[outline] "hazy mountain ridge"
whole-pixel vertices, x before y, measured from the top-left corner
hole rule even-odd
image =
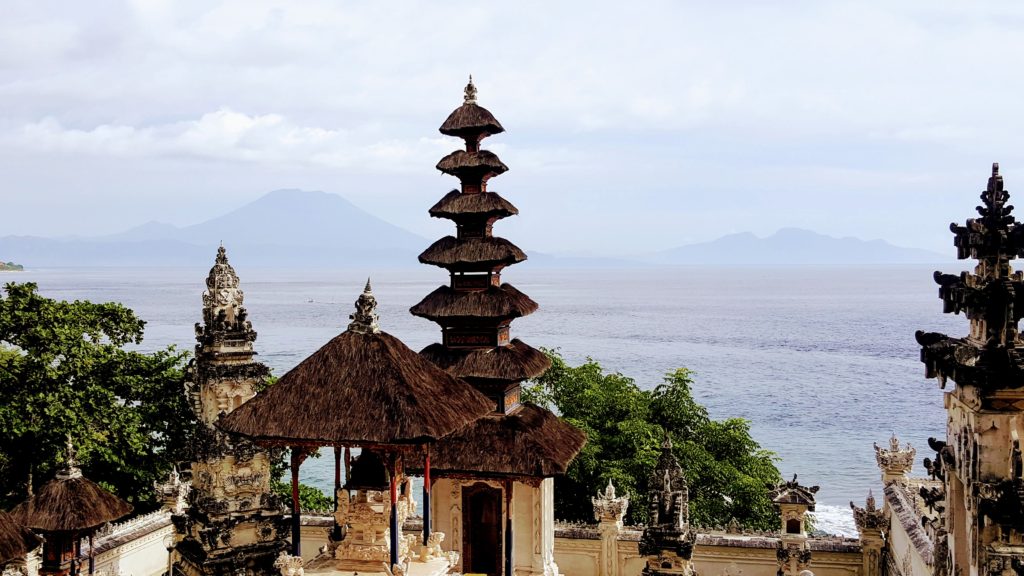
[[[183,227],[152,221],[116,234],[87,238],[52,239],[27,236],[11,236],[0,238],[0,251],[36,266],[132,266],[193,265],[208,264],[221,241],[228,247],[232,261],[248,265],[285,266],[334,266],[376,264],[390,266],[416,262],[416,255],[429,244],[428,240],[367,213],[336,194],[295,190],[276,190],[225,214],[197,224]]]
[[[727,235],[712,241],[681,246],[659,252],[648,258],[651,262],[666,265],[697,265],[726,267],[737,265],[769,265],[773,266],[909,264],[941,263],[950,261],[953,257],[922,249],[899,247],[882,240],[863,240],[851,237],[838,238],[799,228],[782,228],[772,235],[762,239],[748,232]]]
[[[284,267],[419,266],[417,255],[433,242],[363,211],[337,194],[296,190],[276,190],[227,213],[184,228],[153,220],[116,234],[85,238],[44,238],[32,236],[0,236],[0,253],[30,267],[65,266],[207,266],[221,241],[228,247],[232,262],[248,266]],[[925,250],[898,247],[881,240],[866,241],[854,238],[836,238],[802,229],[785,228],[763,239],[748,232],[728,235],[712,241],[667,249],[641,258],[562,256],[530,251],[527,266],[542,268],[624,268],[642,266],[697,265],[722,267],[759,265],[772,266],[914,264],[947,262],[952,258]]]

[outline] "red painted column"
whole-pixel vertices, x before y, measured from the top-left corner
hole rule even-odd
[[[430,462],[430,454],[429,445],[425,445],[423,492],[423,544],[427,545],[430,536],[431,528],[431,503],[430,499],[431,491]]]
[[[397,512],[398,495],[397,481],[398,471],[397,460],[397,456],[392,453],[391,458],[390,491],[391,508],[390,525],[390,555],[391,565],[394,566],[398,564],[399,540],[398,530],[399,531]]]
[[[334,448],[335,469],[334,494],[334,509],[336,513],[338,509],[338,496],[341,486],[341,452],[342,448],[336,445]],[[341,538],[341,527],[335,515],[334,526],[332,530],[332,539],[338,542]]]
[[[301,448],[292,446],[291,449],[291,476],[292,498],[292,556],[301,556],[301,545],[300,541],[301,523],[300,515],[301,513],[299,495],[299,469],[301,462]]]

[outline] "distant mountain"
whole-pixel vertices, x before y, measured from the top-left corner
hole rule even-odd
[[[681,246],[656,253],[649,260],[657,264],[714,266],[757,265],[774,266],[839,265],[846,266],[892,264],[924,264],[948,262],[951,258],[931,251],[894,246],[882,240],[867,241],[851,237],[837,238],[798,228],[784,228],[765,238],[760,238],[749,232],[728,235],[709,242]]]
[[[228,248],[232,261],[252,266],[288,266],[415,265],[417,254],[430,244],[428,240],[384,221],[360,209],[338,195],[298,190],[277,190],[228,213],[195,225],[180,228],[166,223],[150,222],[117,234],[91,238],[55,239],[9,236],[0,238],[0,252],[32,266],[127,266],[199,265],[209,263],[217,245],[222,241]]]

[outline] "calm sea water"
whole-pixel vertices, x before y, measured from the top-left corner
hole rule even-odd
[[[513,334],[534,346],[556,348],[572,363],[592,357],[608,369],[634,377],[641,386],[654,387],[666,372],[685,365],[696,373],[695,395],[716,419],[734,416],[749,419],[755,440],[780,456],[779,468],[787,478],[798,472],[802,483],[820,485],[819,526],[837,532],[852,532],[848,501],[862,503],[869,489],[881,491],[871,443],[884,444],[893,432],[919,449],[918,461],[927,454],[926,438],[945,434],[941,392],[934,381],[925,380],[913,334],[916,329],[966,333],[966,319],[943,314],[929,268],[741,270],[709,269],[573,270],[532,269],[523,264],[504,276],[542,305],[538,313],[513,323]],[[344,329],[367,275],[367,270],[276,270],[239,268],[251,320],[258,333],[259,357],[281,375]],[[48,269],[3,274],[0,280],[35,281],[46,296],[70,300],[119,301],[135,310],[147,323],[144,350],[171,345],[192,349],[194,323],[201,319],[201,296],[207,269]],[[424,269],[373,271],[373,282],[383,329],[417,350],[440,338],[436,325],[408,314],[408,308],[446,279],[444,272]],[[327,457],[303,465],[303,481],[329,488],[333,458]]]

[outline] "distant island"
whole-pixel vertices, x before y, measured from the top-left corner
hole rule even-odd
[[[16,264],[12,262],[4,262],[0,261],[0,271],[24,271],[24,265]]]

